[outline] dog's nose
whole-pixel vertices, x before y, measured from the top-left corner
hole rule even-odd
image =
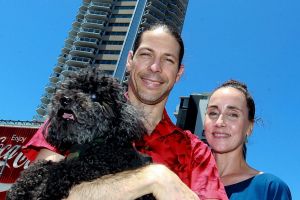
[[[71,98],[65,96],[61,98],[60,101],[60,102],[62,106],[66,106],[70,104],[71,102]]]

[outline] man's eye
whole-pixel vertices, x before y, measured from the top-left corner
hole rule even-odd
[[[146,56],[144,57],[148,56],[152,56],[151,55],[150,53],[140,53],[141,56]]]
[[[173,64],[175,63],[173,59],[167,59],[165,60]]]

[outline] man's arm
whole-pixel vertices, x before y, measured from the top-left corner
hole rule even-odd
[[[193,151],[192,155],[193,159],[192,158],[191,173],[191,184],[190,186],[192,190],[196,192],[201,199],[210,200],[214,199],[219,200],[228,200],[224,187],[219,177],[219,173],[218,172],[216,163],[212,153],[208,146],[202,142],[194,135],[189,132],[186,133],[191,137]]]
[[[60,161],[60,160],[64,159],[64,156],[48,149],[44,148],[42,148],[39,152],[37,156],[34,161],[34,162],[38,162],[40,160],[50,160],[56,162]]]
[[[157,200],[199,200],[198,196],[185,185],[173,172],[163,165],[153,164],[135,170],[127,171],[112,175],[108,175],[91,182],[85,182],[72,188],[67,199],[68,200],[76,200],[85,199],[94,200],[98,199],[115,200],[132,200],[147,194],[151,193],[155,196]]]

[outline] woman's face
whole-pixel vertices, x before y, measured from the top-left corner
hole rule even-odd
[[[240,91],[234,88],[230,87],[225,87],[217,90],[213,93],[209,101],[205,117],[205,121],[204,125],[205,133],[206,138],[213,151],[217,153],[226,153],[231,152],[237,150],[242,152],[242,149],[246,136],[250,134],[252,129],[253,123],[248,120],[248,110],[245,95]]]

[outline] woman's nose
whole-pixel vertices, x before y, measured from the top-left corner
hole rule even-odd
[[[216,125],[221,127],[226,125],[225,124],[225,123],[223,114],[220,114],[216,122]]]

